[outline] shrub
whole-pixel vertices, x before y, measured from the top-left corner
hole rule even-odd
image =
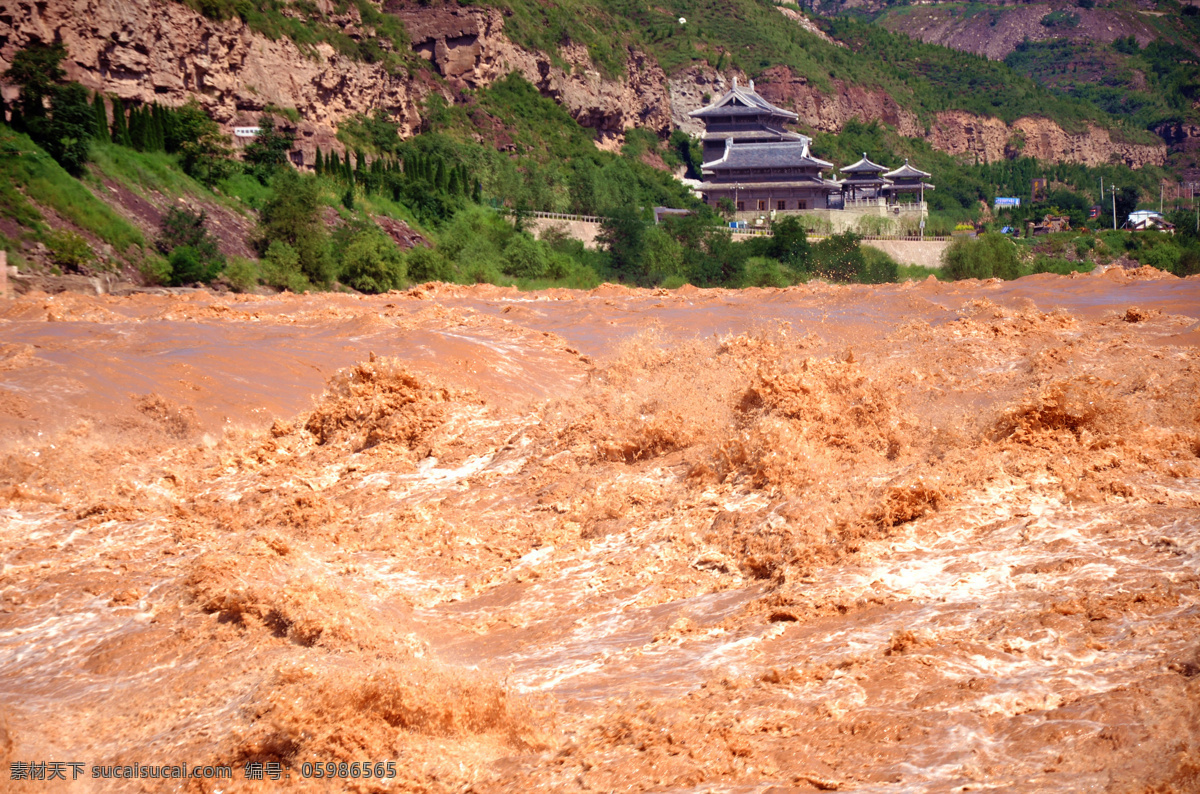
[[[415,283],[422,283],[434,281],[448,282],[453,280],[454,268],[438,250],[421,246],[417,246],[406,253],[405,262],[408,279]]]
[[[245,258],[237,256],[230,258],[225,268],[224,275],[234,292],[244,293],[252,291],[258,285],[259,269],[255,262]]]
[[[1177,261],[1172,272],[1179,277],[1185,277],[1200,274],[1200,251],[1193,247],[1184,250]]]
[[[954,280],[974,278],[983,279],[992,278],[1015,279],[1018,275],[1018,258],[1015,244],[1004,236],[993,231],[976,238],[958,238],[943,253],[943,274]]]
[[[886,253],[878,249],[868,246],[861,246],[863,265],[859,272],[859,282],[866,284],[891,283],[897,282],[899,269],[898,263]]]
[[[335,274],[335,265],[330,255],[327,232],[320,215],[320,188],[315,176],[302,177],[290,169],[280,170],[273,183],[274,196],[265,203],[260,214],[260,232],[259,249],[265,254],[274,241],[286,243],[297,255],[300,269],[307,281],[322,285],[330,284]]]
[[[1159,242],[1154,247],[1141,253],[1139,259],[1142,264],[1151,266],[1164,271],[1175,272],[1183,252],[1175,243],[1165,242]]]
[[[1040,24],[1048,28],[1064,28],[1075,27],[1079,25],[1080,19],[1079,15],[1063,10],[1056,10],[1047,14],[1041,18]]]
[[[778,260],[766,257],[751,257],[745,262],[745,278],[744,287],[769,287],[780,288],[790,286],[791,282],[785,274],[782,265]]]
[[[261,262],[262,276],[264,282],[277,288],[299,293],[308,291],[312,286],[301,269],[299,253],[289,244],[280,240],[275,240],[270,243]]]
[[[184,283],[209,282],[222,270],[225,264],[224,256],[219,252],[216,239],[206,229],[206,212],[196,213],[184,208],[172,207],[160,222],[160,235],[154,246],[171,261],[170,283],[177,286]],[[184,248],[189,250],[179,256],[178,263],[174,252]]]
[[[504,250],[504,257],[503,272],[514,277],[527,278],[536,278],[544,276],[547,270],[547,259],[542,246],[529,235],[522,233],[513,236]]]
[[[1050,273],[1062,275],[1068,275],[1074,272],[1085,272],[1091,269],[1091,265],[1072,262],[1066,259],[1039,254],[1035,258],[1031,271],[1033,274]]]
[[[85,272],[95,258],[95,254],[85,238],[70,230],[63,229],[46,234],[45,243],[50,252],[52,262],[66,272]]]
[[[165,258],[152,251],[148,251],[138,264],[138,270],[149,285],[169,285],[171,274],[171,265]]]
[[[168,258],[171,267],[170,284],[174,286],[196,283],[208,283],[219,274],[221,265],[214,261],[205,259],[197,249],[191,246],[183,245],[172,250]]]
[[[376,230],[362,232],[355,236],[346,249],[342,261],[342,281],[361,292],[380,293],[402,287],[405,282],[405,264],[399,249],[391,238]]]
[[[559,280],[563,280],[579,271],[578,265],[574,259],[569,255],[560,251],[550,250],[547,256],[547,265],[546,276],[552,279]]]
[[[865,267],[863,256],[859,243],[859,236],[851,232],[843,232],[824,239],[811,247],[810,268],[813,273],[829,280],[841,282],[848,282],[856,280]]]

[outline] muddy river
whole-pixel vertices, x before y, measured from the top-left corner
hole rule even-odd
[[[599,290],[536,293],[431,285],[382,296],[27,296],[0,306],[0,789],[21,792],[161,791],[698,792],[1200,791],[1200,282],[1145,270],[981,283],[798,287],[786,290]]]

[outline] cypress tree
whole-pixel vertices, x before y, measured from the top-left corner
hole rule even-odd
[[[25,122],[18,103],[12,106],[10,119],[8,123],[11,129],[18,132],[26,132],[26,127]]]
[[[341,164],[340,159],[336,150],[331,150],[326,161],[326,173],[331,176],[336,177],[340,177],[341,173]]]
[[[351,154],[348,150],[345,154],[343,161],[343,178],[352,185],[354,181],[354,176],[351,164]]]
[[[318,145],[315,150],[314,171],[319,176],[324,174],[324,165],[321,151]]]
[[[112,101],[112,108],[113,116],[111,132],[111,137],[114,143],[131,148],[132,144],[126,120],[125,109],[122,100],[114,97]]]
[[[135,106],[130,109],[128,117],[128,133],[131,147],[136,150],[141,151],[143,147],[143,133],[139,108]]]
[[[155,103],[153,107],[153,112],[155,135],[155,147],[156,151],[166,151],[166,127],[165,110]]]
[[[436,178],[436,187],[442,192],[448,192],[449,186],[449,176],[443,160],[439,158],[437,163]]]
[[[99,91],[94,95],[93,107],[93,111],[95,118],[95,128],[92,136],[98,141],[104,143],[109,142],[110,138],[107,113],[103,96]]]

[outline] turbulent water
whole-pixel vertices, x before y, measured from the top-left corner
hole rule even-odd
[[[19,791],[189,791],[296,790],[761,792],[1200,791],[1200,283],[1148,270],[982,283],[799,287],[780,291],[638,291],[606,286],[586,294],[431,286],[383,296],[28,296],[0,307],[0,789]],[[233,780],[92,779],[93,765],[232,765]],[[7,770],[38,761],[84,764],[76,782],[15,781]],[[313,764],[394,761],[392,777],[312,779]],[[246,779],[256,764],[280,764],[287,781]]]

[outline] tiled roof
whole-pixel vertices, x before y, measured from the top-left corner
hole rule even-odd
[[[885,177],[892,180],[899,179],[913,179],[927,177],[931,177],[930,173],[922,171],[910,165],[906,158],[904,165],[897,169],[884,174]]]
[[[871,173],[875,174],[884,172],[888,169],[886,167],[869,161],[865,152],[861,160],[851,165],[840,168],[843,173]]]
[[[705,107],[692,112],[688,115],[697,118],[703,118],[711,116],[748,115],[759,115],[767,113],[793,120],[799,118],[796,114],[773,105],[764,99],[753,90],[753,80],[749,89],[739,87],[735,78],[731,89],[716,101]]]
[[[737,144],[727,141],[725,152],[720,159],[704,163],[702,167],[704,171],[714,171],[736,169],[783,168],[810,167],[819,169],[832,168],[832,163],[815,158],[810,155],[807,143],[796,141],[786,141],[762,143]]]

